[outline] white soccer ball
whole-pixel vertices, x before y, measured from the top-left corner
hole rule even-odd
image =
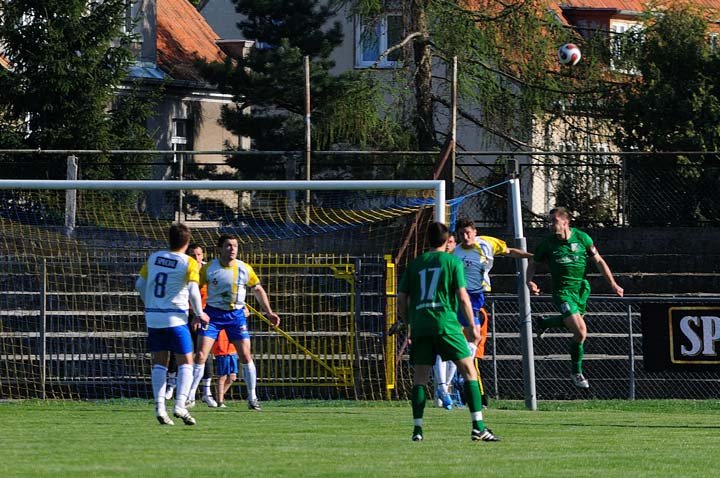
[[[574,66],[580,61],[581,57],[581,52],[578,46],[572,43],[568,43],[561,46],[558,51],[558,58],[560,63],[564,65],[570,66]]]

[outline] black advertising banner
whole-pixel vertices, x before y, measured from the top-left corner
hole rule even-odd
[[[717,370],[720,363],[720,306],[714,306],[686,304],[679,305],[650,303],[641,305],[641,317],[643,340],[644,367],[646,371],[652,372],[669,370],[678,371],[694,371]]]

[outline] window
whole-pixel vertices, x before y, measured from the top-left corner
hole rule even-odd
[[[188,148],[188,142],[187,133],[188,123],[187,119],[176,119],[178,118],[172,120],[172,130],[171,145],[173,151],[186,151]],[[185,161],[185,155],[173,155],[173,162],[176,163],[180,160]]]
[[[710,50],[711,54],[716,54],[720,53],[720,37],[718,33],[711,33],[708,40],[709,42]]]
[[[638,74],[637,69],[628,62],[628,58],[623,58],[628,54],[624,45],[630,35],[637,35],[641,28],[640,24],[627,22],[616,22],[611,23],[610,32],[610,39],[611,43],[610,48],[611,55],[610,68],[616,71],[629,74]]]
[[[355,67],[362,68],[376,66],[382,68],[392,68],[399,64],[402,54],[402,49],[395,50],[385,57],[380,58],[381,53],[403,40],[403,22],[401,13],[387,13],[372,19],[356,17],[355,24]]]

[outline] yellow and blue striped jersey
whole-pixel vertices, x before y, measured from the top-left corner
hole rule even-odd
[[[493,266],[495,255],[507,253],[507,246],[505,242],[499,239],[489,236],[477,236],[475,244],[468,248],[461,244],[454,249],[453,254],[463,262],[467,285],[467,290],[471,292],[476,292],[481,291],[486,292],[491,291],[491,284],[489,273]]]
[[[189,300],[188,282],[198,282],[198,266],[195,259],[184,254],[170,251],[159,251],[152,254],[148,260],[141,268],[140,275],[145,281],[145,313],[147,326],[151,328],[159,328],[172,327],[188,324]]]
[[[259,279],[250,265],[236,259],[227,267],[223,267],[217,258],[203,266],[200,272],[200,287],[207,283],[207,295],[206,304],[213,307],[224,310],[236,310],[244,308],[246,296],[246,287],[254,287],[260,283]]]

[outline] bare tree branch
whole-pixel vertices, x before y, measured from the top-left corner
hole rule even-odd
[[[421,32],[413,32],[407,36],[399,43],[390,47],[380,54],[377,59],[370,68],[377,68],[378,65],[382,58],[387,56],[394,51],[403,47],[411,40],[424,34]]]

